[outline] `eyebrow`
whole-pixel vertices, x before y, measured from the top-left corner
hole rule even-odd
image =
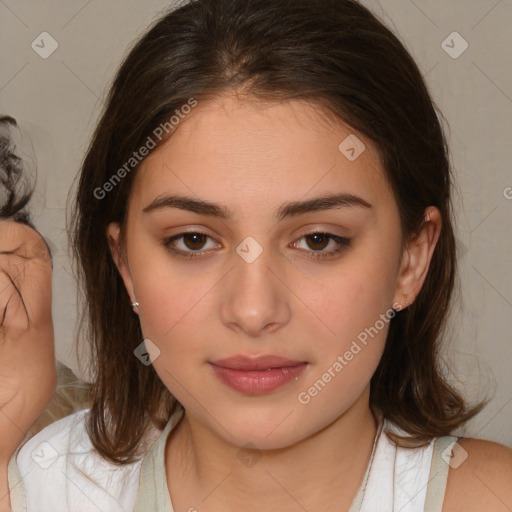
[[[298,201],[286,203],[282,205],[276,210],[275,215],[278,220],[282,220],[288,217],[292,217],[312,212],[348,207],[358,207],[369,209],[373,207],[371,204],[362,198],[352,194],[343,193],[339,194],[326,195],[304,201]],[[232,218],[232,214],[226,206],[215,203],[180,195],[167,195],[158,197],[141,210],[145,213],[165,208],[175,208],[188,211],[202,215],[226,219]]]

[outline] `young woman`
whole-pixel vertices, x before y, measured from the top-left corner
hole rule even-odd
[[[452,182],[445,139],[433,104],[417,66],[397,38],[363,6],[353,0],[194,0],[160,18],[132,49],[117,74],[80,173],[72,238],[85,297],[88,329],[81,332],[94,348],[91,407],[50,425],[23,445],[10,461],[9,474],[13,510],[43,511],[136,510],[223,512],[236,510],[329,511],[506,510],[512,506],[512,450],[496,443],[455,437],[450,434],[480,411],[484,404],[469,406],[447,380],[438,355],[456,280],[456,263],[450,194]]]

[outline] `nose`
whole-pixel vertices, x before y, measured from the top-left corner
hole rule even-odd
[[[221,314],[222,321],[229,327],[240,331],[249,336],[258,337],[268,332],[274,332],[288,323],[290,318],[290,291],[287,287],[285,269],[279,265],[276,258],[272,258],[271,249],[264,249],[252,240],[252,244],[239,246],[238,251],[234,255],[235,267],[225,278],[225,291],[222,295]],[[255,246],[259,248],[255,254]]]

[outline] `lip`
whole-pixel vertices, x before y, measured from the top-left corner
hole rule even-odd
[[[264,355],[252,357],[240,355],[209,362],[215,366],[237,370],[243,370],[247,371],[256,370],[267,370],[273,368],[279,368],[290,367],[305,363],[304,361],[300,361],[288,359],[275,355]]]
[[[224,384],[242,393],[253,395],[268,393],[284,385],[293,379],[297,379],[307,366],[308,362],[303,362],[287,359],[277,356],[261,356],[253,358],[242,356],[237,356],[209,363],[215,374]]]

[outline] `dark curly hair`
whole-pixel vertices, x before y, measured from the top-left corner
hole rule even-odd
[[[16,149],[9,130],[18,126],[16,120],[12,117],[5,115],[0,115],[0,218],[11,219],[26,224],[35,229],[30,220],[30,213],[25,209],[33,194],[33,188],[28,183],[22,160],[16,153]]]

